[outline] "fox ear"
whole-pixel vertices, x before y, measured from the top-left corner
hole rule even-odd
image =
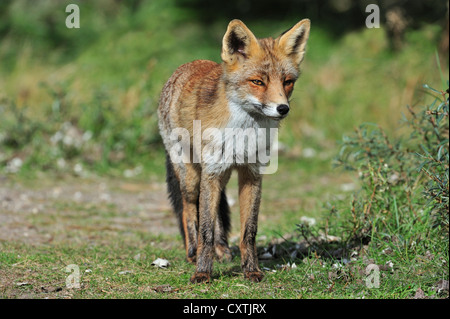
[[[278,44],[280,48],[284,51],[286,55],[291,56],[298,65],[302,62],[304,55],[306,44],[309,36],[310,30],[310,19],[303,19],[295,25],[295,26],[288,30],[278,37]]]
[[[230,22],[227,29],[222,42],[222,51],[221,56],[223,61],[227,63],[233,63],[244,58],[244,59],[250,56],[251,52],[256,49],[259,45],[257,40],[253,33],[250,31],[242,21],[235,19]]]

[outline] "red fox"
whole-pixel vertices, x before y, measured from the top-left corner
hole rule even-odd
[[[304,19],[275,39],[271,38],[257,39],[241,20],[230,21],[222,43],[221,64],[205,60],[197,60],[180,66],[169,79],[162,90],[158,111],[160,132],[166,151],[167,184],[170,201],[178,218],[180,230],[184,240],[187,260],[197,265],[190,282],[209,282],[213,267],[214,253],[221,260],[231,260],[231,252],[227,242],[230,228],[230,211],[224,190],[233,169],[238,171],[238,179],[241,229],[240,238],[241,265],[245,278],[255,282],[262,281],[263,273],[259,267],[255,240],[261,195],[262,176],[260,172],[261,162],[242,159],[249,155],[247,151],[231,146],[231,156],[224,160],[214,161],[202,150],[214,148],[220,154],[228,153],[230,146],[239,139],[227,133],[226,129],[254,129],[259,141],[261,131],[278,127],[280,120],[286,117],[290,109],[289,100],[300,72],[299,68],[304,56],[310,29],[310,20]],[[183,161],[175,157],[182,133],[186,133],[188,137]],[[219,139],[204,138],[213,127],[219,134]],[[195,126],[200,121],[201,129]],[[200,134],[203,138],[195,139]],[[269,147],[272,140],[268,139]]]

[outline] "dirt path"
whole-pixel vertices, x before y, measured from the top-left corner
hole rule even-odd
[[[155,182],[146,182],[97,178],[87,179],[68,177],[57,179],[44,179],[31,182],[23,181],[19,182],[0,175],[0,240],[13,241],[36,244],[63,240],[67,234],[65,230],[80,227],[71,224],[71,215],[73,221],[79,221],[83,215],[87,218],[86,224],[99,230],[122,230],[128,227],[154,233],[172,234],[178,231],[175,219],[171,212],[164,184]],[[109,214],[107,219],[103,218],[104,214]]]

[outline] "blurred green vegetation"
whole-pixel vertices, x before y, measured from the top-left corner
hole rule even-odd
[[[156,112],[160,91],[166,80],[179,65],[197,59],[208,59],[220,62],[221,41],[229,19],[241,18],[258,37],[276,36],[306,16],[312,20],[312,29],[302,75],[296,86],[292,101],[293,110],[280,131],[280,139],[290,153],[301,157],[302,149],[311,148],[326,158],[334,155],[337,140],[362,122],[376,122],[390,131],[396,131],[401,109],[408,104],[419,103],[428,98],[422,89],[423,82],[438,88],[441,82],[436,61],[436,53],[440,54],[443,75],[448,79],[448,55],[438,50],[443,34],[446,9],[439,0],[427,2],[426,7],[404,5],[405,13],[417,14],[415,8],[423,19],[415,18],[410,26],[404,30],[401,50],[393,50],[385,25],[378,29],[366,29],[364,23],[366,14],[362,2],[350,2],[343,8],[334,1],[283,1],[275,5],[266,1],[231,1],[226,4],[196,0],[134,1],[104,0],[95,1],[43,0],[38,2],[26,0],[0,2],[0,167],[7,172],[46,170],[66,172],[76,165],[104,173],[120,172],[127,168],[138,168],[162,174],[163,162]],[[80,29],[69,29],[65,27],[66,5],[76,3],[80,8]]]

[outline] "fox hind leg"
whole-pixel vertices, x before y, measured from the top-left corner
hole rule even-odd
[[[215,227],[214,233],[215,249],[216,255],[220,261],[225,261],[229,262],[232,258],[231,251],[228,245],[228,237],[230,229],[230,209],[228,203],[226,194],[224,188],[221,193],[221,196],[219,204],[218,214]]]
[[[175,164],[172,163],[168,154],[166,157],[166,164],[167,174],[166,178],[169,196],[171,203],[178,220],[181,235],[182,235],[186,251],[186,257],[189,262],[195,263],[197,254],[198,236],[198,207],[200,174],[192,164],[183,164],[185,163]]]

